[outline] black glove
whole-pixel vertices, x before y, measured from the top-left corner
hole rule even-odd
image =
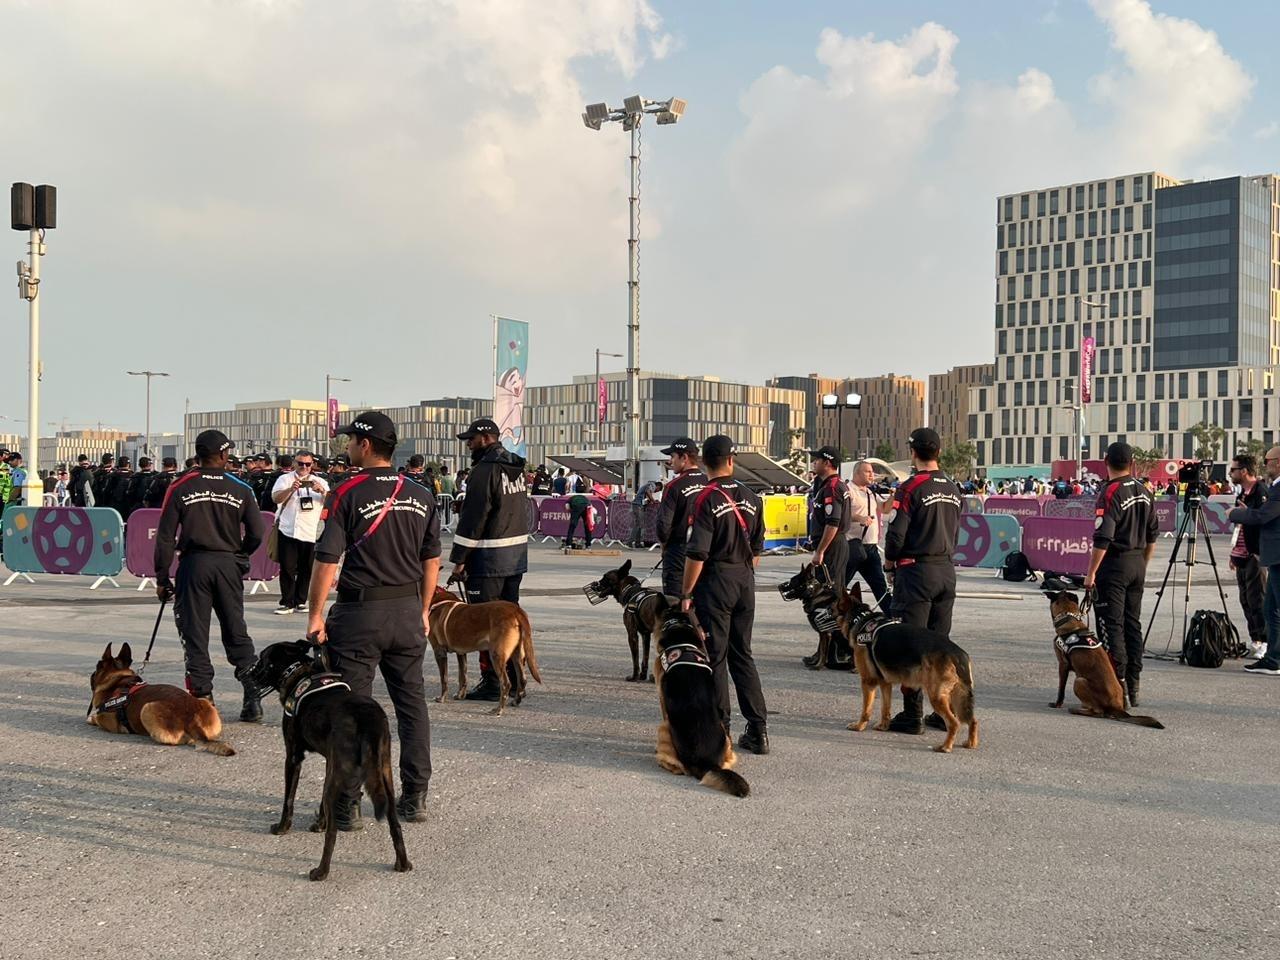
[[[168,580],[157,581],[157,587],[160,594],[160,598],[162,602],[168,602],[174,599],[175,595],[175,591],[172,582]]]

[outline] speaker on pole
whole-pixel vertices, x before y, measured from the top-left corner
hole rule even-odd
[[[35,189],[30,183],[12,183],[11,194],[11,228],[15,230],[30,230],[36,225],[35,202]]]
[[[46,229],[52,229],[56,227],[57,194],[57,187],[50,185],[40,185],[35,187],[34,210],[35,216],[34,225],[39,228]]]

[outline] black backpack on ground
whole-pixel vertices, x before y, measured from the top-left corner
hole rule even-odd
[[[1006,581],[1017,582],[1035,581],[1037,577],[1031,567],[1025,554],[1020,551],[1014,551],[1006,556],[1004,561],[998,570],[999,575]]]
[[[1217,668],[1228,658],[1238,658],[1244,655],[1245,649],[1237,630],[1224,613],[1212,610],[1197,610],[1193,616],[1184,639],[1180,661],[1194,667]]]

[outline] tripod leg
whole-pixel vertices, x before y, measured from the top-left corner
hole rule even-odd
[[[1180,549],[1187,534],[1187,526],[1190,515],[1189,513],[1184,515],[1182,523],[1177,532],[1173,551],[1167,565],[1165,574],[1156,597],[1144,637],[1144,648],[1165,592]],[[1168,653],[1168,644],[1165,652]]]
[[[1215,559],[1206,521],[1201,515],[1200,522],[1209,558],[1209,562],[1214,574],[1215,581],[1219,594],[1224,615],[1230,624],[1231,620],[1228,610],[1226,594],[1220,578],[1220,574]]]

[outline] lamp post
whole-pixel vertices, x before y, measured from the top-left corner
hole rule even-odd
[[[332,382],[348,383],[352,381],[348,378],[337,377],[326,373],[326,386],[324,416],[324,427],[322,431],[322,439],[316,450],[316,455],[328,456],[328,441],[332,438],[329,432],[329,423],[331,400],[331,386]]]
[[[832,393],[824,394],[821,399],[822,407],[829,410],[833,409],[837,410],[837,444],[843,452],[842,414],[844,409],[860,409],[862,399],[861,395],[855,392],[848,392],[842,396]]]
[[[619,353],[605,352],[596,347],[595,351],[595,379],[594,383],[596,412],[594,436],[597,447],[601,445],[603,418],[603,412],[600,406],[600,360],[602,356],[614,358],[621,358],[625,355]]]
[[[150,418],[151,408],[151,381],[153,377],[169,377],[170,373],[145,370],[143,371],[127,371],[127,375],[134,376],[142,376],[146,378],[145,433],[143,446],[144,456],[151,456],[150,442],[151,436],[151,422]]]
[[[42,373],[39,350],[39,309],[40,259],[45,253],[44,237],[47,230],[56,228],[56,187],[49,185],[34,186],[24,182],[14,182],[11,188],[11,229],[29,232],[29,256],[27,262],[17,261],[19,297],[29,303],[29,355],[27,467],[24,501],[27,506],[40,506],[43,502],[43,487],[39,475],[39,381]]]
[[[631,135],[630,148],[629,234],[628,241],[628,388],[625,477],[634,489],[638,488],[639,396],[639,281],[638,277],[639,243],[640,134],[642,120],[647,115],[654,115],[658,125],[676,124],[686,110],[686,101],[673,97],[663,101],[649,100],[635,95],[625,98],[622,108],[611,108],[605,103],[588,104],[582,116],[583,122],[590,129],[598,131],[605,122],[620,122]]]
[[[1074,405],[1076,415],[1075,420],[1076,480],[1083,482],[1084,402],[1083,398],[1084,378],[1083,361],[1084,357],[1083,338],[1084,308],[1088,308],[1092,317],[1091,311],[1095,308],[1106,309],[1107,304],[1102,301],[1085,300],[1082,296],[1077,294],[1076,327],[1077,364]]]

